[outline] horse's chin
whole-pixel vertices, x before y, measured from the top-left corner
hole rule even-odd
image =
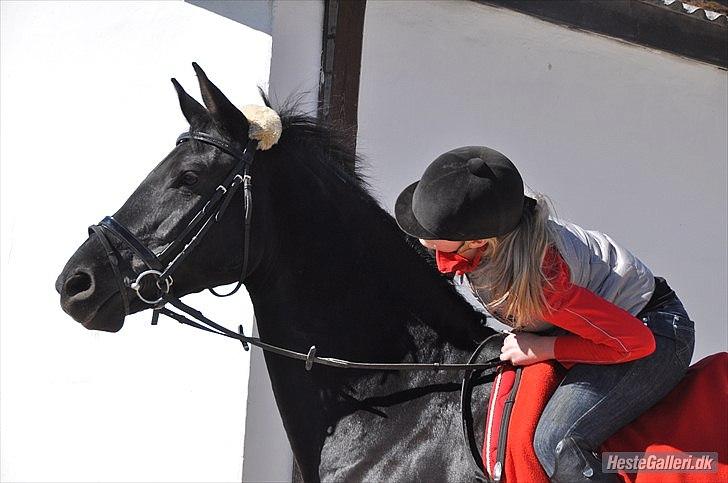
[[[73,314],[69,314],[76,320],[82,324],[86,329],[93,330],[97,330],[109,332],[117,332],[123,327],[125,316],[122,301],[120,295],[116,293],[103,302],[95,312],[84,318],[79,318]]]
[[[102,317],[98,316],[87,322],[82,322],[82,325],[89,330],[97,330],[109,332],[118,332],[124,326],[124,316],[123,315],[116,315],[113,317]]]

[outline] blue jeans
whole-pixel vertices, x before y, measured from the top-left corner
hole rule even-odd
[[[571,368],[553,394],[541,415],[534,437],[534,450],[547,475],[555,481],[614,481],[615,475],[601,473],[601,456],[595,452],[605,440],[663,398],[683,377],[690,363],[694,349],[694,324],[676,295],[671,301],[654,311],[639,314],[640,319],[650,328],[655,336],[656,348],[652,354],[643,358],[619,364],[602,365],[579,363]],[[568,332],[558,327],[540,335],[555,335]]]

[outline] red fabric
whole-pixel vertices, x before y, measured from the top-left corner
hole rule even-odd
[[[524,367],[522,371],[518,390],[508,427],[507,444],[504,468],[505,481],[514,483],[523,482],[536,483],[541,482],[548,483],[549,480],[538,459],[533,449],[533,439],[540,415],[545,407],[553,392],[566,372],[563,367],[552,360],[538,363]]]
[[[553,244],[547,251],[542,267],[551,284],[544,283],[544,295],[554,310],[548,311],[542,316],[543,320],[567,330],[573,334],[556,336],[554,347],[554,357],[568,369],[578,362],[605,364],[621,363],[645,357],[654,351],[655,343],[652,331],[640,320],[621,308],[586,289],[570,282],[570,269]]]
[[[498,441],[502,420],[504,404],[512,389],[515,381],[515,367],[509,364],[499,366],[497,374],[492,386],[484,431],[484,441],[482,457],[484,465],[492,476],[494,470],[494,466],[497,460]]]
[[[690,367],[681,382],[660,402],[609,438],[601,447],[600,451],[659,452],[668,451],[681,452],[703,451],[718,452],[718,473],[619,473],[623,481],[631,483],[685,482],[728,482],[728,352],[721,352],[704,358]],[[546,361],[524,367],[519,387],[508,428],[508,439],[505,464],[505,482],[549,483],[533,449],[533,439],[540,414],[565,372],[555,361]]]
[[[455,252],[443,252],[436,249],[435,257],[436,263],[439,271],[443,273],[454,273],[457,275],[462,275],[472,271],[477,267],[481,260],[483,254],[483,250],[478,250],[475,256],[471,260]]]

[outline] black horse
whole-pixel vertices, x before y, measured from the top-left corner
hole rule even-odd
[[[256,152],[252,171],[252,219],[245,284],[252,299],[261,340],[305,353],[315,343],[319,355],[356,361],[465,363],[480,341],[497,333],[434,267],[430,256],[418,243],[401,232],[391,216],[370,195],[360,173],[352,174],[344,166],[359,164],[337,131],[291,109],[280,109],[284,129],[279,143],[269,150]],[[305,372],[302,362],[266,352],[265,357],[276,400],[297,463],[305,481],[471,481],[478,475],[469,464],[470,452],[462,437],[459,405],[460,372],[347,370],[319,365]],[[156,254],[181,233],[209,194],[215,191],[237,160],[228,152],[206,142],[193,139],[179,144],[158,164],[113,217]],[[89,329],[117,331],[123,326],[125,308],[116,276],[145,268],[139,257],[112,236],[110,240],[120,255],[119,267],[113,271],[97,233],[93,233],[71,257],[56,282],[63,310]],[[242,269],[244,239],[242,191],[237,193],[221,218],[175,273],[173,289],[176,297],[236,281]],[[183,112],[193,132],[204,133],[242,148],[248,143],[249,122],[195,65],[206,108],[193,99],[174,81]],[[482,442],[485,403],[490,385],[483,376],[473,392],[477,440]],[[483,358],[497,357],[502,339],[496,336],[483,352]],[[128,291],[130,313],[150,307]]]

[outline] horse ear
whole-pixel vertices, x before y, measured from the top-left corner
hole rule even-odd
[[[196,100],[187,93],[175,78],[171,79],[177,93],[181,109],[192,129],[200,127],[210,120],[210,117],[206,109]]]
[[[234,139],[248,139],[249,123],[243,113],[231,103],[223,93],[209,80],[204,72],[197,63],[193,62],[192,64],[198,78],[203,99],[208,111],[214,120],[215,120],[232,135]]]

